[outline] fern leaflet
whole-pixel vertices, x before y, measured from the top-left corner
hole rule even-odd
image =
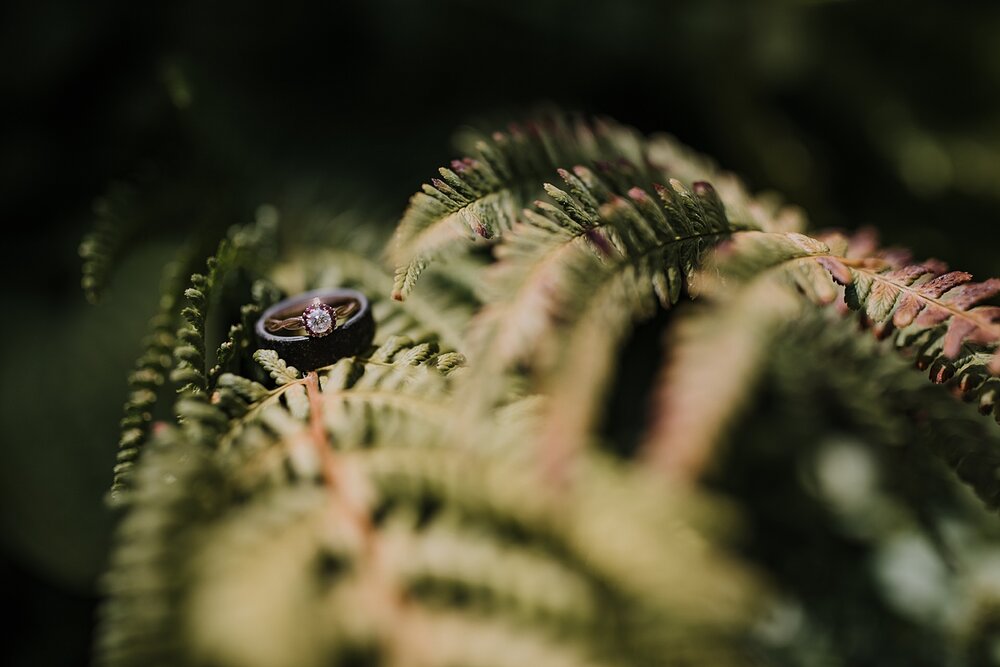
[[[641,169],[645,166],[640,143],[634,130],[608,122],[589,124],[582,122],[572,123],[560,115],[552,115],[482,138],[475,143],[475,156],[453,161],[449,167],[439,169],[440,178],[434,179],[413,196],[398,226],[390,257],[397,268],[393,296],[400,301],[411,292],[422,272],[433,259],[463,249],[471,241],[493,239],[505,233],[515,221],[522,207],[538,194],[540,182],[559,166],[580,163],[592,165],[602,162],[630,161]]]

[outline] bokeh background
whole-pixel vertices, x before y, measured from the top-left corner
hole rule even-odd
[[[86,665],[101,569],[115,518],[101,503],[110,481],[126,375],[155,302],[162,263],[189,237],[250,220],[259,204],[309,200],[357,210],[371,224],[391,224],[422,181],[453,155],[448,139],[462,123],[502,123],[544,103],[615,117],[647,132],[668,131],[744,176],[754,189],[774,189],[806,208],[814,227],[878,226],[887,242],[911,247],[918,257],[938,256],[981,277],[1000,274],[1000,5],[993,3],[637,1],[456,0],[246,3],[8,0],[0,9],[0,79],[4,99],[0,138],[0,202],[4,216],[4,304],[7,309],[0,389],[0,583],[14,615],[1,651],[11,665]],[[95,221],[94,202],[101,196],[129,198],[144,230],[120,264],[102,304],[88,305],[80,289],[77,245]]]

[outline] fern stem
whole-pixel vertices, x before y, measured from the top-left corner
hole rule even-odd
[[[309,412],[310,432],[325,485],[332,489],[336,483],[336,463],[323,422],[323,404],[317,371],[307,372],[305,379],[306,391],[309,403]]]
[[[311,439],[317,451],[324,483],[330,494],[332,512],[346,523],[356,534],[361,544],[358,568],[362,585],[369,589],[379,608],[371,610],[376,616],[389,617],[388,622],[392,628],[403,618],[404,597],[398,583],[389,576],[383,564],[384,559],[378,533],[373,523],[369,509],[366,505],[369,483],[362,469],[347,460],[341,460],[332,449],[323,414],[324,402],[318,372],[314,370],[305,375],[305,385],[310,408],[309,423]],[[395,633],[388,639],[398,644],[400,637]],[[398,649],[395,645],[389,650]]]
[[[305,379],[306,392],[309,403],[309,427],[310,437],[316,451],[324,484],[330,492],[334,507],[343,515],[363,539],[366,547],[365,551],[370,553],[373,549],[374,529],[368,512],[358,498],[357,491],[364,488],[364,482],[361,475],[351,475],[351,469],[348,464],[339,460],[331,445],[323,414],[324,402],[318,372],[314,370],[306,374]]]

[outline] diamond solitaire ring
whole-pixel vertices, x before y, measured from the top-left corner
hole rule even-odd
[[[338,319],[345,319],[357,309],[359,303],[353,299],[342,305],[336,306],[324,302],[319,297],[315,297],[302,311],[301,315],[282,319],[272,317],[265,321],[264,325],[267,331],[271,333],[286,330],[304,330],[310,337],[322,337],[328,335],[336,328]]]
[[[368,300],[361,292],[349,289],[322,289],[308,292],[286,299],[268,308],[257,321],[255,331],[260,347],[274,350],[289,364],[304,372],[332,364],[340,358],[360,353],[371,344],[375,327]]]

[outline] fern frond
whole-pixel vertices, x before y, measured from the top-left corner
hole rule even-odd
[[[806,391],[816,386],[848,408],[845,414],[876,440],[898,447],[923,447],[938,456],[992,509],[1000,508],[1000,430],[979,418],[969,406],[964,406],[913,371],[907,361],[892,351],[893,341],[858,335],[853,323],[832,316],[830,312],[807,310],[794,328],[789,327],[770,365],[781,381],[775,385]],[[837,373],[823,372],[827,359],[838,359]],[[812,356],[803,353],[811,349]]]
[[[635,664],[673,650],[718,657],[727,631],[744,620],[760,589],[752,577],[707,543],[708,535],[721,530],[719,508],[672,496],[640,471],[617,468],[604,461],[581,458],[574,469],[579,481],[570,487],[544,487],[532,459],[516,455],[517,419],[535,415],[531,405],[514,404],[497,415],[505,424],[493,437],[506,446],[441,446],[450,413],[443,408],[458,359],[431,346],[393,338],[366,359],[344,359],[319,372],[325,432],[349,478],[343,481],[371,522],[365,537],[335,509],[340,501],[315,486],[316,464],[301,457],[309,436],[310,404],[294,405],[290,395],[305,382],[296,378],[269,391],[245,378],[223,373],[211,407],[238,404],[215,448],[204,448],[189,428],[168,431],[142,463],[144,491],[123,534],[112,581],[129,582],[113,592],[107,607],[116,624],[129,625],[105,638],[105,660],[112,667],[146,664],[195,664],[274,665],[294,654],[296,664],[322,664],[364,648],[388,656],[409,644],[408,622],[425,618],[454,618],[469,626],[470,636],[441,637],[440,655],[466,655],[465,640],[500,632],[508,644],[485,664],[503,664],[529,656]],[[173,490],[195,490],[214,475],[225,479],[205,499],[195,496],[186,504],[164,500]],[[612,509],[621,502],[630,507],[631,521],[622,523]],[[155,617],[139,617],[140,601],[160,611]],[[144,549],[131,551],[141,528]],[[190,516],[204,499],[205,515]],[[176,478],[171,466],[184,464]]]
[[[183,646],[180,611],[176,604],[177,592],[187,582],[185,560],[191,546],[192,536],[215,519],[227,499],[228,485],[221,469],[210,457],[208,451],[185,440],[175,431],[162,433],[151,443],[136,472],[127,515],[118,528],[118,547],[112,555],[110,568],[102,583],[108,597],[100,610],[95,662],[102,665],[142,665],[160,667],[182,664]]]
[[[274,242],[277,219],[265,209],[254,224],[232,229],[225,239],[221,241],[215,254],[206,261],[206,274],[192,274],[190,286],[183,292],[188,305],[180,311],[187,324],[177,332],[179,343],[173,351],[178,363],[170,378],[180,385],[178,393],[184,395],[204,395],[212,390],[213,373],[208,365],[206,345],[206,322],[210,308],[228,273],[251,264],[266,265],[272,252],[265,247]]]
[[[397,266],[393,294],[399,300],[408,297],[421,273],[438,257],[456,254],[478,242],[488,241],[505,234],[517,220],[522,208],[541,194],[540,184],[558,168],[579,163],[609,174],[627,167],[634,173],[627,185],[672,177],[688,183],[707,181],[715,183],[732,220],[740,221],[742,225],[772,231],[802,231],[806,225],[800,210],[782,206],[773,198],[753,198],[735,175],[721,170],[710,160],[664,134],[645,139],[637,131],[608,120],[570,122],[561,114],[551,114],[533,122],[469,142],[468,149],[477,156],[453,161],[449,168],[440,168],[440,176],[414,195],[397,228],[389,259]]]
[[[120,254],[123,246],[138,227],[137,221],[138,211],[137,194],[133,188],[123,183],[116,183],[111,186],[106,194],[95,202],[94,211],[96,218],[92,231],[84,238],[79,247],[79,254],[83,262],[81,283],[87,300],[94,304],[99,301],[111,275],[112,266]]]
[[[295,382],[300,379],[300,372],[295,368],[287,365],[285,361],[278,356],[278,353],[272,350],[257,350],[253,355],[254,360],[258,362],[270,376],[278,386]]]
[[[779,337],[778,332],[800,314],[803,305],[780,279],[756,280],[738,293],[720,297],[709,305],[704,303],[673,329],[666,350],[667,358],[658,381],[651,421],[641,446],[641,455],[654,467],[670,478],[684,481],[695,480],[709,462],[712,452],[743,408],[755,388],[758,375],[769,356],[771,347]]]
[[[432,344],[414,342],[401,337],[392,337],[373,351],[368,358],[357,357],[345,358],[328,367],[317,369],[323,394],[325,424],[336,448],[343,449],[367,447],[379,442],[397,439],[413,444],[429,444],[438,440],[450,418],[444,404],[453,381],[448,376],[465,363],[463,357],[450,352],[441,352]],[[224,375],[225,384],[216,400],[234,406],[228,410],[233,420],[225,433],[220,436],[220,447],[227,449],[259,421],[270,431],[289,438],[296,438],[302,427],[301,421],[309,414],[302,378],[272,351],[258,350],[253,357],[269,371],[277,386],[276,390],[260,392],[263,387],[238,376]],[[307,467],[315,464],[307,460]]]
[[[251,506],[231,513],[197,559],[195,595],[190,599],[188,610],[191,646],[198,655],[210,658],[215,664],[265,667],[282,664],[294,653],[296,665],[321,665],[350,654],[366,644],[383,656],[412,664],[454,664],[438,661],[480,655],[475,664],[506,664],[529,655],[547,659],[546,664],[573,650],[534,629],[501,622],[479,615],[442,612],[425,589],[411,588],[405,606],[391,597],[392,579],[422,573],[421,562],[407,564],[408,554],[399,552],[400,547],[415,546],[418,559],[422,545],[441,546],[439,542],[418,534],[401,535],[398,529],[378,534],[381,573],[368,575],[358,548],[331,519],[328,502],[316,489],[287,489],[261,498]],[[487,574],[479,551],[468,565],[474,576]],[[483,638],[501,636],[505,643],[483,654]],[[247,636],[246,627],[268,627],[269,632]],[[447,628],[461,633],[444,632],[443,619],[448,619]],[[445,563],[458,561],[449,551]],[[421,609],[430,596],[431,609]],[[565,664],[582,664],[578,658]]]
[[[127,503],[132,471],[144,445],[149,438],[153,409],[167,380],[184,385],[179,390],[189,416],[204,414],[209,421],[219,422],[217,411],[207,405],[208,392],[226,371],[235,370],[239,352],[245,350],[248,342],[245,324],[233,325],[216,353],[215,364],[209,369],[206,356],[205,323],[211,294],[226,272],[238,266],[261,268],[270,262],[273,249],[268,248],[274,237],[277,220],[264,209],[254,224],[243,229],[234,228],[220,245],[217,255],[208,260],[209,275],[193,274],[188,288],[183,289],[185,272],[193,262],[188,251],[169,265],[157,312],[150,324],[151,332],[144,342],[145,348],[128,380],[130,393],[124,409],[118,455],[108,501],[113,504]],[[199,394],[207,404],[198,408],[189,399]],[[186,320],[186,325],[177,329],[178,314]],[[181,290],[188,305],[181,308]]]
[[[844,285],[845,302],[852,310],[861,310],[879,338],[893,337],[896,346],[903,351],[915,355],[917,367],[931,370],[930,378],[937,383],[949,383],[967,400],[978,400],[984,414],[992,413],[1000,423],[1000,411],[996,399],[997,376],[1000,372],[1000,306],[979,304],[1000,294],[1000,279],[995,278],[973,283],[971,273],[948,270],[938,261],[915,264],[896,254],[880,251],[863,253],[852,252],[860,243],[847,243],[846,256],[824,259],[824,265],[838,283]]]
[[[712,183],[724,204],[730,219],[742,222],[745,226],[770,232],[787,233],[804,233],[808,226],[804,211],[797,207],[788,205],[775,193],[752,195],[740,178],[731,172],[720,169],[715,161],[683,144],[671,135],[661,133],[652,135],[648,140],[647,156],[649,161],[660,173],[667,174],[685,183],[704,181]]]
[[[572,486],[550,485],[531,457],[510,457],[510,451],[497,457],[483,457],[473,451],[432,448],[423,451],[375,449],[363,454],[363,462],[380,495],[422,503],[442,503],[464,522],[518,535],[519,541],[561,560],[583,575],[601,592],[597,628],[616,624],[623,634],[616,639],[596,629],[589,635],[599,651],[634,664],[687,649],[699,655],[712,650],[697,639],[698,634],[735,623],[752,603],[754,584],[717,553],[711,556],[695,544],[708,545],[680,526],[703,510],[671,498],[653,480],[611,467],[604,461],[583,457],[576,459]],[[683,564],[691,548],[700,553],[712,573],[696,580],[691,569]],[[600,509],[612,495],[630,507],[630,521],[623,522]],[[737,595],[724,603],[718,596]]]
[[[183,291],[187,305],[181,310],[181,314],[186,322],[185,326],[178,330],[177,337],[179,342],[174,351],[176,366],[171,375],[171,380],[181,385],[178,393],[193,393],[204,392],[208,390],[205,332],[205,326],[213,282],[208,276],[196,273],[190,277],[190,286]],[[223,256],[222,251],[226,246],[220,246],[219,256]]]
[[[653,315],[657,306],[669,307],[692,288],[692,280],[705,252],[741,228],[730,222],[712,187],[704,183],[695,183],[690,192],[673,180],[670,189],[659,188],[659,194],[664,203],[662,214],[643,191],[634,188],[629,191],[629,201],[620,199],[601,207],[601,215],[609,221],[623,249],[623,261],[578,273],[579,281],[572,293],[584,296],[570,306],[575,314],[557,361],[543,384],[545,393],[551,397],[547,421],[541,434],[544,449],[558,460],[587,438],[600,415],[599,405],[612,373],[612,364],[618,350],[636,323]],[[667,231],[647,235],[649,229]]]
[[[425,615],[454,617],[483,630],[506,628],[498,665],[535,653],[533,645],[547,646],[552,657],[567,652],[596,661],[630,664],[680,651],[704,657],[725,654],[724,629],[743,618],[753,603],[746,575],[712,554],[681,518],[690,512],[652,489],[631,477],[618,480],[588,471],[580,497],[534,499],[523,490],[537,488],[524,465],[484,459],[475,464],[464,452],[442,449],[381,448],[351,455],[379,489],[379,506],[387,502],[392,514],[369,538],[378,545],[372,553],[361,546],[351,526],[342,523],[321,489],[268,476],[237,494],[231,466],[257,465],[259,453],[251,452],[211,463],[202,448],[177,441],[154,449],[142,464],[158,477],[137,501],[128,536],[143,539],[142,549],[120,548],[104,622],[119,627],[102,640],[104,665],[200,664],[278,665],[294,655],[296,664],[323,664],[362,645],[392,654],[394,647],[409,646],[408,622]],[[163,493],[199,479],[197,489],[220,473],[229,481],[185,505],[163,503]],[[425,527],[399,516],[411,516],[433,498],[457,521]],[[614,514],[597,510],[611,497],[635,501],[633,521],[622,523]],[[468,636],[439,636],[434,651],[482,650],[481,638],[463,648]],[[684,574],[694,557],[705,577]],[[183,462],[188,473],[173,479],[171,466]],[[207,503],[204,515],[194,516],[199,500]]]
[[[993,346],[1000,341],[1000,307],[975,304],[1000,294],[1000,279],[990,279],[984,282],[971,283],[971,274],[959,271],[941,273],[932,265],[910,265],[882,272],[861,267],[848,267],[852,277],[847,287],[846,298],[848,305],[856,309],[863,308],[869,319],[876,324],[891,322],[897,328],[910,328],[907,335],[914,335],[933,327],[944,325],[940,346],[943,354],[949,358],[957,357],[963,345],[967,343]],[[994,358],[989,365],[991,372],[1000,373],[1000,358]]]
[[[447,359],[443,368],[439,364],[441,357],[434,345],[428,344],[415,344],[405,339],[390,339],[368,359],[345,359],[336,364],[320,379],[324,394],[326,425],[338,448],[369,447],[381,442],[404,441],[413,444],[435,442],[451,417],[445,406],[451,383],[447,377],[453,367],[453,361]]]
[[[467,449],[434,448],[418,449],[373,449],[359,455],[379,493],[414,500],[436,499],[471,520],[483,520],[488,525],[509,526],[526,535],[537,535],[539,545],[549,544],[563,554],[574,554],[580,567],[638,602],[647,599],[655,608],[696,624],[740,617],[750,600],[742,597],[750,584],[739,571],[728,569],[725,557],[711,563],[714,573],[696,581],[682,562],[707,545],[702,539],[682,529],[684,510],[651,479],[617,470],[603,461],[581,456],[573,472],[576,481],[570,489],[547,484],[532,460],[518,460],[508,456],[483,457]],[[631,522],[623,522],[600,507],[607,494],[630,499]]]
[[[215,363],[208,371],[209,386],[215,387],[220,376],[227,372],[236,372],[240,361],[240,353],[249,349],[250,341],[246,326],[241,322],[230,326],[228,334],[225,339],[219,345],[215,355]],[[256,313],[260,309],[254,309]]]
[[[429,527],[421,528],[415,516],[400,513],[390,516],[381,528],[380,539],[387,566],[401,582],[406,593],[433,607],[444,608],[458,604],[476,609],[483,614],[495,613],[517,619],[526,626],[549,626],[552,631],[595,629],[599,613],[597,592],[586,578],[540,550],[520,546],[501,539],[487,531],[463,525],[459,519],[446,517],[436,519]]]
[[[106,500],[113,505],[120,505],[126,501],[130,485],[130,476],[143,447],[148,440],[151,429],[154,409],[173,363],[172,351],[176,344],[175,332],[179,308],[175,294],[179,292],[186,262],[178,260],[170,263],[165,271],[164,284],[157,311],[149,324],[150,331],[143,342],[143,350],[128,378],[128,399],[124,405],[113,481]]]
[[[707,463],[714,448],[744,406],[785,327],[796,320],[809,301],[826,305],[839,296],[834,282],[818,261],[828,262],[835,251],[822,241],[797,233],[774,233],[748,231],[736,233],[716,250],[701,272],[699,283],[700,307],[672,331],[657,389],[652,421],[640,450],[644,458],[671,479],[695,480]],[[796,292],[809,296],[808,301],[797,297]]]
[[[587,123],[570,121],[557,114],[481,138],[475,144],[475,156],[452,161],[450,168],[439,168],[440,178],[434,179],[413,196],[398,226],[391,252],[391,260],[397,266],[393,297],[402,300],[411,292],[419,276],[433,259],[448,254],[454,254],[477,240],[491,240],[505,233],[513,224],[522,208],[539,194],[541,181],[562,165],[609,163],[625,160],[642,169],[645,163],[637,133],[633,130],[610,122]]]
[[[806,237],[802,215],[769,197],[752,197],[736,179],[666,136],[649,138],[609,122],[574,123],[559,115],[484,139],[413,198],[388,251],[399,270],[394,277],[377,258],[374,236],[358,239],[337,220],[287,235],[294,252],[275,263],[274,209],[263,208],[256,224],[233,232],[188,287],[183,314],[173,301],[152,371],[137,376],[132,412],[141,439],[149,432],[149,407],[175,353],[176,425],[162,425],[135,469],[133,502],[119,532],[107,584],[98,651],[103,667],[257,667],[386,664],[440,666],[742,664],[759,656],[758,620],[774,601],[767,583],[745,563],[758,545],[740,541],[738,516],[695,484],[664,484],[662,470],[683,482],[694,481],[740,417],[758,377],[780,378],[776,395],[802,387],[848,413],[850,425],[889,444],[933,449],[993,507],[1000,503],[1000,433],[908,370],[886,342],[864,334],[828,306],[846,292],[882,335],[985,410],[996,411],[1000,378],[989,373],[997,355],[997,309],[982,303],[1000,291],[1000,280],[973,286],[968,277],[930,264],[910,268],[899,256],[841,236]],[[372,348],[305,375],[270,351],[252,352],[251,330],[261,308],[285,295],[320,287],[355,287],[369,295],[378,332]],[[593,444],[615,358],[638,322],[688,295],[700,297],[689,309],[675,310],[659,413],[639,461],[610,459]],[[217,303],[233,306],[227,287],[245,287],[256,277],[240,315],[217,316]],[[225,336],[213,357],[209,348],[209,313]],[[824,354],[835,356],[849,371],[830,373]],[[171,342],[178,314],[188,322]]]
[[[484,292],[489,300],[472,325],[473,367],[468,379],[477,392],[467,408],[469,415],[491,410],[505,385],[484,378],[501,377],[516,369],[530,372],[534,390],[550,395],[547,423],[541,430],[546,450],[557,459],[586,439],[598,415],[597,404],[606,385],[614,352],[635,323],[653,314],[658,305],[670,307],[685,293],[704,252],[742,227],[728,219],[723,205],[710,185],[698,181],[690,190],[675,180],[667,187],[657,186],[655,196],[638,187],[612,186],[585,167],[560,172],[568,190],[546,186],[553,203],[539,202],[496,246],[497,263],[484,274]]]
[[[1000,281],[989,281],[964,293],[969,274],[947,274],[932,265],[889,266],[895,256],[865,247],[865,257],[856,257],[860,241],[853,244],[838,235],[825,236],[823,241],[798,234],[742,232],[718,252],[711,270],[725,282],[704,281],[711,307],[678,326],[661,385],[657,417],[643,450],[667,474],[688,478],[696,475],[728,423],[734,418],[782,333],[808,303],[827,304],[838,298],[835,282],[846,285],[846,302],[855,308],[865,308],[869,319],[882,325],[875,329],[883,339],[889,335],[896,313],[901,312],[895,345],[903,350],[917,350],[917,366],[932,368],[931,379],[940,382],[950,381],[969,400],[980,398],[986,412],[996,409],[990,392],[996,380],[987,377],[985,367],[995,355],[967,342],[959,345],[958,370],[942,361],[950,329],[941,314],[951,317],[957,307],[963,312],[979,300],[1000,291]],[[990,316],[993,307],[972,308],[973,317]],[[796,302],[789,287],[808,298]],[[981,329],[972,336],[981,345],[985,337]],[[920,323],[921,312],[935,313]],[[955,291],[956,296],[937,301]],[[983,326],[997,326],[983,319]]]
[[[338,556],[333,543],[329,499],[317,487],[294,487],[261,494],[245,507],[231,510],[213,529],[211,540],[202,540],[192,560],[191,587],[180,613],[189,621],[182,628],[188,637],[189,652],[214,664],[267,667],[284,663],[295,646],[296,665],[322,665],[327,642],[336,637],[337,624],[317,607],[336,580],[337,570],[323,567],[325,558],[334,564]],[[247,634],[247,627],[267,628],[267,632]]]
[[[559,171],[573,195],[550,185],[545,189],[557,203],[538,202],[536,211],[525,211],[525,219],[496,247],[498,263],[483,277],[489,300],[476,322],[480,351],[504,363],[524,362],[553,355],[537,346],[559,340],[549,335],[554,328],[581,320],[597,286],[621,280],[632,269],[648,278],[650,290],[665,307],[677,302],[684,289],[685,279],[696,265],[702,251],[737,228],[727,221],[725,212],[708,184],[696,183],[693,194],[676,180],[669,188],[658,188],[660,203],[640,188],[629,188],[627,198],[622,197],[585,167],[577,167],[573,173]]]

